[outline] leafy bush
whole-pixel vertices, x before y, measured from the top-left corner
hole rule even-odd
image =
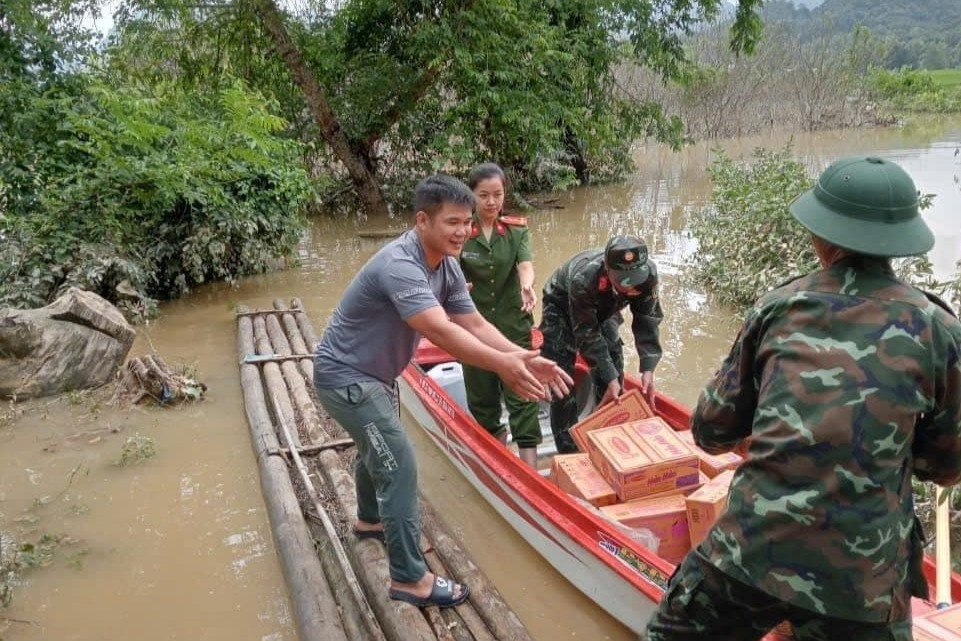
[[[817,262],[806,230],[795,222],[788,212],[789,202],[813,184],[800,163],[790,158],[791,146],[779,151],[756,149],[750,163],[740,167],[721,150],[709,169],[713,184],[713,206],[695,214],[691,224],[691,230],[699,244],[695,260],[695,277],[724,303],[739,307],[749,306],[759,296],[790,277],[802,274],[814,268]]]
[[[871,83],[875,91],[895,109],[908,112],[948,113],[961,111],[961,90],[957,87],[948,87],[939,83],[929,71],[902,68],[896,71],[874,69],[871,75]]]
[[[171,86],[154,87],[112,86],[106,78],[95,78],[76,95],[35,96],[26,104],[37,122],[57,120],[55,142],[29,161],[0,163],[0,193],[18,195],[1,201],[0,233],[8,238],[0,252],[0,305],[35,306],[48,302],[67,286],[76,285],[95,291],[135,316],[149,314],[154,299],[178,296],[196,284],[214,280],[231,281],[240,276],[266,270],[274,259],[289,256],[304,226],[303,210],[311,190],[300,156],[300,145],[277,135],[286,123],[272,114],[270,103],[238,82],[212,95],[187,94]]]
[[[712,206],[695,213],[690,228],[699,245],[695,257],[694,278],[709,289],[721,302],[741,308],[751,305],[758,297],[784,281],[817,268],[818,262],[811,245],[809,232],[794,220],[787,209],[790,202],[813,184],[801,165],[790,157],[791,149],[790,144],[781,151],[755,150],[751,161],[738,166],[721,150],[708,170],[713,180]],[[961,309],[961,260],[954,276],[946,280],[937,279],[927,255],[893,260],[893,265],[900,279],[943,297],[956,310]],[[921,195],[920,206],[922,210],[930,206],[934,195]]]

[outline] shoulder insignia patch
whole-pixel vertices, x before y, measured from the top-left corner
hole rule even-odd
[[[526,217],[518,216],[501,216],[498,220],[503,223],[508,225],[517,226],[527,226],[527,221]]]
[[[598,281],[598,290],[602,292],[607,291],[610,287],[610,283],[609,279],[607,275],[602,275]]]

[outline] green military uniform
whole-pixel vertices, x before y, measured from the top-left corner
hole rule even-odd
[[[519,346],[531,348],[532,314],[521,310],[522,302],[517,269],[518,263],[532,260],[528,228],[523,218],[503,216],[496,221],[489,240],[481,233],[476,218],[473,224],[472,231],[461,252],[460,263],[466,278],[472,285],[471,296],[479,312],[506,337]],[[465,364],[464,375],[469,409],[479,424],[496,436],[503,431],[501,403],[502,399],[508,410],[511,433],[514,441],[521,448],[536,447],[541,441],[537,404],[520,398],[504,385],[495,373]]]
[[[640,287],[641,295],[629,296],[619,293],[611,284],[605,262],[605,249],[583,251],[569,260],[554,272],[543,289],[543,310],[541,328],[544,337],[543,356],[554,361],[571,375],[578,350],[590,367],[598,401],[609,382],[623,376],[623,351],[618,327],[624,322],[620,311],[629,306],[632,313],[632,329],[642,372],[654,370],[662,354],[659,338],[658,327],[663,315],[657,293],[657,270],[654,262],[646,259],[647,277]],[[562,453],[578,451],[568,431],[577,419],[576,398],[572,395],[551,401],[551,425],[558,451]]]
[[[728,452],[750,436],[749,456],[734,474],[726,509],[700,546],[684,559],[647,630],[650,641],[720,638],[755,639],[782,620],[791,620],[797,640],[911,639],[911,595],[927,597],[927,585],[921,572],[923,534],[914,513],[911,476],[945,485],[961,480],[961,325],[942,302],[895,278],[887,257],[928,250],[934,239],[918,216],[914,183],[893,163],[870,159],[840,161],[824,172],[815,188],[792,205],[792,214],[808,227],[808,214],[824,225],[820,258],[831,265],[788,283],[761,298],[746,318],[726,360],[702,394],[690,423],[696,443],[710,453]],[[851,246],[879,251],[880,257],[851,252]]]

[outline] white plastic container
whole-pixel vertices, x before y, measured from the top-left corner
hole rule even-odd
[[[462,365],[456,361],[449,362],[436,365],[427,372],[428,376],[435,380],[446,393],[462,408],[469,414],[466,396],[466,389],[464,383]]]

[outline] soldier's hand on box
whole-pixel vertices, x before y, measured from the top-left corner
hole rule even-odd
[[[617,400],[622,392],[622,387],[620,381],[616,378],[609,382],[603,396],[600,401],[600,406],[603,406],[610,402]]]
[[[655,400],[653,371],[645,371],[641,373],[641,391],[651,409],[655,410]]]

